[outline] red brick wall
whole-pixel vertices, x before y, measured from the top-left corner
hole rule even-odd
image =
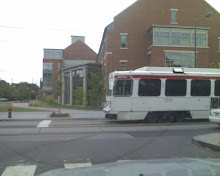
[[[64,60],[74,60],[78,58],[76,57],[82,57],[82,60],[96,60],[97,58],[97,54],[88,46],[83,42],[80,40],[78,40],[66,48],[64,50]],[[53,86],[52,93],[54,98],[57,99],[56,90],[56,82],[58,78],[59,71],[58,68],[59,63],[60,65],[60,60],[58,59],[43,59],[43,63],[53,63]],[[62,61],[62,66],[63,64],[63,59]]]
[[[112,46],[111,50],[107,47],[99,56],[99,61],[101,61],[100,57],[102,57],[107,52],[112,51],[111,61],[108,56],[104,67],[112,67],[112,70],[120,70],[120,60],[127,60],[127,70],[134,69],[148,65],[147,64],[147,53],[151,50],[151,66],[165,66],[165,55],[164,50],[179,50],[194,51],[194,47],[189,48],[179,47],[152,47],[148,50],[147,31],[152,25],[189,26],[194,27],[194,21],[204,17],[209,11],[213,12],[212,16],[203,20],[198,23],[197,27],[209,27],[208,38],[208,44],[209,48],[202,49],[198,48],[197,61],[197,67],[209,67],[211,63],[220,64],[220,52],[218,52],[218,37],[220,37],[220,14],[203,0],[138,0],[138,1],[119,14],[114,19],[114,30],[108,30],[104,40],[105,46]],[[120,49],[120,33],[128,33],[127,38],[127,49]],[[178,9],[178,15],[177,20],[178,24],[171,24],[171,9]]]
[[[78,40],[66,48],[64,50],[64,60],[74,60],[78,57],[82,57],[82,60],[96,60],[97,56],[97,54],[88,46],[83,42],[80,40]]]

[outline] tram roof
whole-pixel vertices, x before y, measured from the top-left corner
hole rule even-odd
[[[191,68],[173,67],[142,67],[135,70],[123,71],[116,71],[112,73],[115,75],[166,75],[191,76],[220,76],[220,69],[208,68]]]

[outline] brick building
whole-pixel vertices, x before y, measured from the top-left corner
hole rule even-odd
[[[43,68],[43,82],[41,90],[41,92],[44,96],[53,95],[56,100],[57,98],[57,96],[55,92],[56,88],[56,82],[58,78],[59,70],[62,69],[61,66],[63,63],[63,49],[44,49]]]
[[[64,86],[66,83],[64,79],[64,71],[66,74],[67,70],[71,70],[71,67],[72,68],[76,69],[78,65],[79,66],[86,65],[90,63],[95,63],[96,61],[97,55],[89,46],[85,44],[85,37],[83,36],[71,36],[71,45],[64,49],[44,49],[43,68],[43,84],[41,90],[41,91],[44,96],[53,95],[54,99],[58,99],[58,96],[56,94],[56,83],[58,79],[59,75],[59,71],[61,74],[60,78],[63,78],[63,84],[62,95],[66,95],[65,91]],[[64,96],[62,96],[62,102],[68,102],[65,104],[69,104],[68,100],[64,100]],[[73,82],[69,82],[70,85]]]
[[[104,71],[126,70],[130,70],[145,66],[150,66],[169,67],[174,66],[207,68],[212,66],[219,67],[220,61],[220,14],[204,0],[137,0],[135,3],[114,17],[114,21],[105,28],[98,55],[97,62],[101,63]],[[195,21],[205,17],[209,12],[213,12],[211,16],[203,19],[197,23],[196,34],[197,44],[197,52],[196,66],[195,63]]]
[[[82,104],[85,105],[88,103],[89,106],[90,104],[89,96],[88,94],[91,89],[91,87],[89,83],[91,73],[96,73],[100,71],[101,69],[101,65],[96,63],[90,63],[92,62],[80,65],[74,66],[73,66],[66,68],[63,69],[63,80],[64,80],[62,95],[62,104],[64,104],[73,105],[77,103],[76,100],[77,100],[76,95],[77,88],[79,87],[83,88],[84,95],[82,99]]]

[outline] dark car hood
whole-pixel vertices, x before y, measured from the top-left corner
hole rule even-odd
[[[171,159],[149,160],[145,160],[129,161],[110,163],[104,164],[94,165],[90,167],[86,167],[73,169],[56,169],[42,174],[39,176],[98,176],[220,176],[220,160],[207,160],[195,159],[185,158],[183,159]]]

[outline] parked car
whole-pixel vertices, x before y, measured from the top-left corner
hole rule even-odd
[[[0,101],[7,101],[9,99],[5,98],[0,98]]]
[[[220,127],[220,109],[212,109],[210,113],[209,119],[211,123],[212,122],[217,123]]]

